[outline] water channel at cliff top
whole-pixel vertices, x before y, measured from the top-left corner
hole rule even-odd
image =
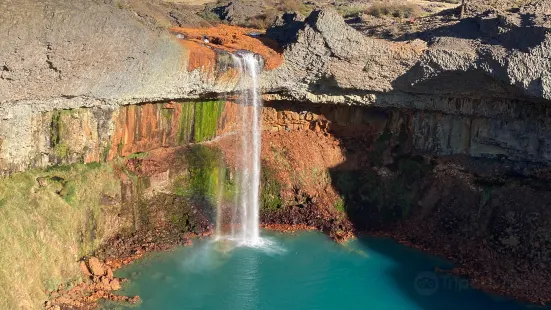
[[[199,240],[190,247],[180,248],[172,252],[152,254],[118,271],[115,275],[130,279],[121,292],[126,295],[140,295],[143,303],[129,309],[237,309],[241,310],[254,309],[314,309],[318,310],[337,309],[407,310],[520,309],[530,308],[515,302],[470,289],[467,280],[431,272],[437,267],[444,269],[451,266],[448,262],[396,243],[389,239],[363,238],[341,245],[316,232],[306,232],[292,235],[275,233],[264,234],[264,245],[257,247],[233,247],[225,241]],[[109,309],[123,309],[122,306],[104,305]]]

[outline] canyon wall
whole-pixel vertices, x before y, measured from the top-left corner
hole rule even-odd
[[[549,291],[536,284],[551,276],[547,271],[551,258],[547,245],[551,239],[550,207],[551,189],[551,170],[546,159],[542,160],[529,155],[532,135],[514,134],[516,129],[537,124],[533,119],[488,118],[391,108],[372,108],[298,104],[290,102],[271,102],[264,115],[266,130],[263,136],[263,154],[265,169],[276,181],[265,178],[263,220],[268,225],[306,225],[326,232],[336,239],[347,238],[347,231],[381,234],[446,257],[458,264],[452,273],[470,277],[473,286],[537,303],[548,303]]]
[[[349,26],[337,12],[330,9],[315,11],[303,22],[292,18],[278,26],[268,30],[268,34],[285,46],[284,53],[285,61],[283,65],[265,75],[263,81],[267,93],[275,90],[299,101],[353,104],[376,105],[388,96],[413,93],[446,96],[454,94],[459,97],[526,98],[530,101],[545,101],[551,100],[549,70],[551,63],[547,57],[551,35],[545,13],[532,11],[534,7],[528,6],[515,11],[488,11],[471,18],[452,21],[446,24],[437,24],[423,32],[411,34],[413,40],[406,39],[391,41],[367,37]]]
[[[6,37],[0,41],[0,170],[3,174],[50,165],[48,142],[40,128],[42,115],[59,110],[90,108],[106,115],[124,105],[188,98],[216,98],[222,94],[236,91],[238,76],[229,53],[242,49],[249,49],[261,54],[266,60],[266,71],[260,76],[265,99],[343,105],[356,105],[438,112],[446,115],[475,116],[472,126],[441,119],[441,126],[460,126],[454,130],[479,134],[480,138],[468,147],[468,154],[479,157],[488,154],[511,156],[513,160],[525,158],[530,161],[547,162],[549,158],[548,129],[550,90],[548,73],[551,64],[547,56],[551,36],[543,11],[528,5],[514,12],[488,12],[460,21],[454,21],[417,34],[418,39],[391,41],[367,37],[349,26],[333,9],[314,11],[305,21],[289,19],[268,30],[267,36],[260,38],[249,36],[248,30],[228,27],[194,29],[172,28],[168,31],[143,22],[124,7],[92,1],[67,2],[50,0],[36,4],[27,0],[16,0],[17,5],[3,5],[8,13],[1,17],[0,24]],[[483,120],[503,118],[510,119],[536,118],[534,125],[517,125]],[[436,151],[450,155],[457,146],[441,144]],[[97,160],[103,157],[97,149],[88,158]],[[511,145],[508,136],[524,141]],[[106,149],[106,144],[91,147]]]
[[[108,106],[70,109],[39,113],[32,113],[24,118],[29,122],[25,132],[20,132],[18,127],[5,128],[14,140],[4,140],[2,145],[3,155],[0,159],[0,174],[6,174],[27,169],[78,163],[104,162],[120,156],[127,156],[133,153],[150,151],[158,148],[179,146],[204,141],[215,136],[218,130],[231,130],[225,127],[225,107],[231,104],[218,100],[208,101],[152,103],[116,107]]]
[[[269,30],[267,35],[280,43],[279,48],[265,37],[248,43],[247,47],[258,45],[270,55],[280,50],[279,61],[265,61],[267,70],[260,75],[267,107],[263,110],[263,222],[277,224],[303,224],[321,229],[339,240],[351,232],[377,231],[453,259],[460,266],[454,272],[472,277],[475,285],[535,302],[547,302],[551,292],[534,284],[548,282],[550,228],[551,98],[549,23],[545,15],[524,7],[514,12],[488,12],[418,34],[415,40],[388,41],[366,37],[347,25],[333,10],[316,11],[304,21],[294,19]],[[189,164],[202,158],[218,162],[218,157],[202,150],[187,158],[188,144],[207,143],[221,148],[230,167],[234,168],[238,107],[228,101],[239,80],[229,52],[239,50],[236,37],[249,31],[223,27],[206,30],[162,29],[143,23],[130,12],[109,3],[90,1],[16,1],[1,3],[0,40],[0,210],[6,220],[0,233],[19,253],[1,256],[2,264],[15,268],[1,278],[22,289],[32,274],[17,278],[17,255],[36,255],[43,247],[42,263],[53,253],[60,265],[89,253],[119,230],[139,231],[150,219],[170,215],[178,227],[174,236],[191,229],[186,216],[194,208],[179,213],[184,194],[190,191],[212,194],[203,181],[231,179],[231,169],[226,175],[211,166],[191,170]],[[43,283],[28,290],[3,292],[17,307],[33,309]],[[76,270],[50,269],[46,263],[40,266],[42,280],[55,279],[55,285],[75,274]],[[159,206],[158,200],[175,208],[142,213],[148,205]],[[71,249],[61,254],[52,250],[60,243]],[[128,222],[113,224],[122,213]],[[67,224],[66,231],[57,231],[58,223]],[[92,193],[87,194],[87,183],[93,183]],[[194,184],[193,170],[201,175]],[[199,221],[204,231],[208,221]],[[30,254],[20,244],[34,249]]]

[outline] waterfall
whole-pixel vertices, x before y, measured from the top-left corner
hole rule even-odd
[[[262,101],[258,89],[258,76],[260,68],[260,60],[253,53],[240,53],[232,56],[235,67],[240,71],[240,94],[238,98],[242,117],[239,146],[240,150],[236,153],[241,156],[238,171],[235,201],[230,212],[226,212],[223,216],[228,216],[232,219],[224,219],[231,227],[231,231],[226,232],[218,231],[216,236],[231,239],[246,245],[257,245],[261,243],[259,228],[260,189],[261,167],[260,163],[261,141],[261,119]],[[221,217],[223,212],[218,211]],[[218,222],[223,221],[219,217]]]

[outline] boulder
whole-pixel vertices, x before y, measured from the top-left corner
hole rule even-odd
[[[120,281],[116,278],[114,278],[114,279],[110,281],[109,285],[110,285],[111,290],[114,290],[115,291],[120,289],[121,288]]]
[[[94,276],[102,276],[104,275],[106,271],[104,267],[103,263],[100,262],[98,258],[94,257],[91,257],[88,261],[88,265],[89,269]]]
[[[112,280],[114,277],[112,269],[109,267],[107,267],[106,274],[107,278],[110,280]]]
[[[102,284],[103,288],[107,290],[108,289],[111,287],[110,284],[110,282],[108,278],[104,276],[102,278],[101,276],[100,283]]]
[[[84,261],[81,261],[79,264],[82,274],[87,277],[91,277],[92,275],[92,274],[88,268],[88,267]]]
[[[226,4],[212,9],[212,11],[219,16],[221,20],[225,21],[233,25],[247,25],[251,19],[264,14],[265,9],[264,5],[261,1],[233,0]]]
[[[277,16],[274,22],[269,29],[266,30],[266,36],[278,42],[281,46],[285,46],[290,43],[294,41],[298,32],[304,25],[305,17],[298,13],[291,12],[287,12],[283,14],[278,16]]]

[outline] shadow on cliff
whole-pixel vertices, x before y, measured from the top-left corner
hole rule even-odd
[[[364,231],[369,227],[380,226],[380,215],[374,202],[370,206],[370,200],[377,199],[385,200],[385,197],[373,197],[383,193],[375,193],[371,188],[377,186],[376,176],[371,165],[370,153],[374,153],[377,161],[384,161],[387,140],[389,136],[381,133],[385,131],[389,117],[388,111],[378,108],[344,107],[335,108],[327,105],[299,105],[283,102],[267,104],[279,111],[291,111],[299,113],[310,112],[322,116],[330,125],[326,127],[327,133],[339,139],[341,143],[340,147],[345,151],[346,161],[337,166],[329,169],[332,185],[344,200],[345,210],[352,224],[355,231]],[[381,240],[370,238],[360,238],[361,245],[390,258],[396,264],[388,270],[389,278],[394,280],[394,284],[411,303],[417,304],[420,309],[429,310],[441,310],[443,305],[434,303],[434,298],[426,298],[418,293],[414,284],[414,280],[420,273],[433,270],[435,266],[425,263],[429,260],[421,260],[421,254],[416,256],[415,264],[412,264],[411,255],[405,253],[412,250],[390,243],[386,240]],[[400,211],[389,207],[383,217],[393,217]],[[355,124],[353,128],[343,125],[349,123]],[[402,187],[396,184],[395,189],[399,191]]]
[[[412,153],[404,119],[409,112],[396,109],[389,109],[358,107],[333,107],[325,105],[303,105],[278,103],[270,105],[278,110],[301,112],[310,112],[323,116],[330,124],[325,130],[341,142],[340,147],[345,153],[345,161],[329,170],[332,186],[344,200],[344,210],[356,232],[387,230],[406,217],[421,198],[417,196],[421,191],[420,182],[434,166],[426,157]],[[393,284],[402,294],[397,298],[403,298],[425,310],[440,310],[445,307],[459,310],[482,307],[486,309],[496,308],[496,303],[488,295],[469,289],[468,281],[433,272],[436,268],[447,269],[451,268],[451,263],[445,261],[383,239],[360,237],[358,241],[361,246],[386,257],[393,261],[393,265],[386,271]],[[515,304],[504,304],[500,309],[519,309]]]

